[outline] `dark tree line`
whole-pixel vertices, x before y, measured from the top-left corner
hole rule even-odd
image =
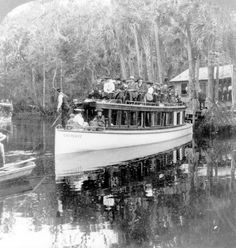
[[[24,9],[11,13],[1,24],[0,52],[1,56],[0,67],[0,77],[1,97],[7,97],[12,99],[14,103],[22,106],[33,105],[41,109],[49,109],[54,107],[55,95],[53,88],[61,87],[65,93],[71,97],[82,98],[88,93],[96,79],[105,76],[118,77],[125,79],[132,75],[163,84],[165,77],[170,79],[189,67],[190,95],[194,95],[194,91],[198,89],[198,67],[203,66],[208,66],[209,76],[209,89],[212,93],[214,89],[212,70],[220,64],[231,63],[235,61],[235,37],[233,18],[226,10],[200,0],[113,0],[106,2],[95,0],[84,1],[68,0],[53,0],[51,1],[37,1],[29,4]]]

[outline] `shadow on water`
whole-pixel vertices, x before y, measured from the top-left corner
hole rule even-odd
[[[37,166],[29,177],[6,183],[0,187],[0,247],[34,248],[41,247],[59,248],[96,247],[170,247],[192,248],[207,247],[236,247],[236,214],[235,174],[236,146],[235,139],[195,140],[195,142],[186,142],[169,145],[165,144],[155,154],[151,154],[151,148],[146,151],[138,150],[139,157],[128,159],[128,152],[118,151],[119,162],[117,162],[107,153],[107,163],[105,154],[89,154],[90,158],[86,160],[86,156],[76,157],[75,162],[71,157],[60,162],[60,175],[55,177],[54,170],[53,144],[54,136],[49,123],[37,120],[14,120],[13,125],[13,131],[5,143],[7,159],[21,159],[33,154],[37,157]],[[67,172],[63,175],[63,165],[70,168],[69,177]],[[81,168],[74,173],[70,171],[77,167]]]

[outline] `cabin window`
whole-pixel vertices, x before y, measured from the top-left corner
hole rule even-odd
[[[173,118],[174,120],[173,116],[173,112],[170,112],[166,113],[166,125],[173,125]]]
[[[128,115],[127,111],[122,111],[121,118],[121,125],[128,125]]]
[[[161,114],[161,126],[166,126],[166,114],[167,113],[163,112]]]
[[[104,109],[103,112],[103,114],[105,118],[105,125],[107,128],[108,124],[108,120],[109,114],[108,113],[108,109]]]
[[[180,125],[180,112],[178,112],[177,115],[177,125]]]
[[[187,95],[188,94],[187,87],[187,83],[181,83],[181,95]]]
[[[149,112],[144,112],[144,114],[145,118],[144,116],[145,123],[145,127],[151,127],[152,122],[151,113]]]
[[[137,123],[137,124],[139,127],[143,127],[143,124],[144,122],[143,123],[144,119],[143,120],[144,116],[143,118],[144,114],[143,112],[138,112]]]
[[[151,112],[151,126],[155,126],[155,113],[153,112]]]
[[[111,125],[113,126],[114,125],[118,125],[117,120],[117,110],[112,110],[111,119]]]
[[[160,126],[161,124],[161,113],[160,112],[156,112],[155,114],[154,112],[154,125],[156,126]]]
[[[185,123],[185,111],[183,111],[182,114],[182,124]]]
[[[176,154],[176,158],[178,162],[180,159],[180,149],[177,149]]]
[[[116,125],[120,126],[121,124],[121,117],[122,111],[118,110],[117,113],[116,121]]]
[[[130,125],[136,125],[137,124],[136,121],[136,112],[132,112],[131,110],[130,115]]]

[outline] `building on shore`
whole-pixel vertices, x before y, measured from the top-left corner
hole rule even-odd
[[[218,101],[222,103],[230,109],[234,106],[233,110],[234,109],[236,109],[236,84],[232,82],[234,82],[234,74],[235,74],[234,70],[233,65],[225,65],[223,66],[219,66],[219,82],[218,97]],[[189,85],[189,71],[188,69],[183,72],[172,79],[171,78],[170,83],[175,89],[175,90],[181,98],[183,102],[184,102],[188,105],[190,101],[189,92],[188,93]],[[208,95],[208,69],[207,67],[203,67],[199,69],[199,89],[206,97],[207,99]],[[216,70],[215,68],[214,75],[214,82],[216,85]]]

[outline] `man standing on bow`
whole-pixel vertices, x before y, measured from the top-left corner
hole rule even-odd
[[[69,118],[70,107],[67,100],[67,96],[61,92],[61,88],[57,89],[58,95],[58,99],[57,112],[60,112],[61,110],[61,123],[63,128],[65,128],[66,125]]]

